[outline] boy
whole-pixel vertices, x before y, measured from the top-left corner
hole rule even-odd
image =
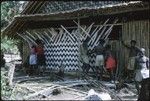
[[[33,45],[31,48],[31,52],[29,58],[30,71],[29,75],[33,75],[35,69],[38,69],[36,68],[37,66],[37,57],[36,50],[36,46]]]

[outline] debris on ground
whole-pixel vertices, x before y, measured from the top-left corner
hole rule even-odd
[[[90,99],[115,100],[137,100],[137,91],[136,91],[134,83],[124,83],[125,86],[117,90],[116,87],[119,82],[117,81],[113,82],[102,80],[98,80],[91,76],[92,75],[84,74],[80,76],[82,77],[76,77],[78,76],[65,74],[64,75],[63,81],[57,74],[58,73],[52,72],[48,73],[43,76],[36,76],[38,75],[32,76],[28,76],[23,73],[18,73],[22,71],[17,72],[16,73],[14,69],[15,74],[12,80],[12,89],[13,89],[10,97],[9,100],[55,100],[81,100]]]

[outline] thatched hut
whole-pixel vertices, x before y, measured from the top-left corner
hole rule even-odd
[[[79,69],[79,59],[78,61],[79,54],[78,47],[79,43],[86,39],[89,34],[89,49],[92,49],[96,44],[97,46],[96,39],[102,37],[108,39],[109,37],[109,42],[112,46],[112,49],[116,51],[116,55],[118,60],[118,66],[120,74],[125,67],[128,59],[128,52],[125,47],[124,48],[119,40],[121,37],[127,44],[132,39],[136,40],[139,47],[144,47],[146,50],[146,55],[149,56],[149,28],[150,30],[149,23],[149,2],[135,1],[131,2],[127,1],[29,1],[27,5],[20,15],[15,17],[9,26],[5,30],[4,28],[3,34],[10,36],[12,38],[19,38],[23,39],[21,44],[23,49],[23,63],[27,57],[29,53],[29,43],[35,43],[32,41],[39,37],[45,44],[45,51],[47,68],[52,69],[58,69],[60,65],[64,65],[66,71],[75,71]],[[90,61],[91,65],[94,65],[94,54]],[[98,31],[96,30],[101,29]]]

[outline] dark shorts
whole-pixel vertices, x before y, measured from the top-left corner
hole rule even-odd
[[[149,92],[150,86],[150,78],[146,78],[148,79],[143,79],[141,83],[141,87],[139,97],[138,96],[138,101],[149,101],[150,99],[150,90]]]
[[[37,55],[37,64],[41,66],[46,65],[46,60],[45,55],[41,54],[42,55]]]

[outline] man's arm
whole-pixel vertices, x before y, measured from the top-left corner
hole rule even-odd
[[[136,49],[137,53],[141,52],[140,48],[136,46]]]
[[[148,69],[150,69],[149,64],[150,63],[149,58],[147,58],[146,65]]]
[[[121,41],[122,45],[126,47],[126,48],[130,48],[130,46],[126,45],[122,39]]]
[[[138,66],[138,57],[136,55],[134,67],[135,69],[136,70]]]

